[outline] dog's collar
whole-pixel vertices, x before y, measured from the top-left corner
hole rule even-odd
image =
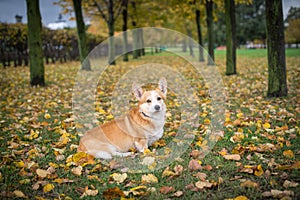
[[[151,118],[151,117],[146,114],[142,111],[141,112],[144,117]]]

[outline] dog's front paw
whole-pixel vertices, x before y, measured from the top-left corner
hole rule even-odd
[[[134,143],[135,147],[138,152],[142,152],[143,153],[145,149],[147,149],[148,148],[147,141],[143,139],[142,139],[138,141],[135,141]]]

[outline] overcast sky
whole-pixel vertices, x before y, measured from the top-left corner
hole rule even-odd
[[[26,5],[25,0],[0,0],[0,22],[14,23],[15,21],[15,15],[19,15],[23,16],[23,22],[25,23],[27,22],[26,9]],[[53,1],[54,2],[58,0],[40,0],[40,6],[42,18],[42,23],[46,26],[50,23],[57,21],[59,14],[62,10],[59,5],[53,5]],[[288,11],[291,6],[298,7],[300,7],[300,1],[298,0],[283,0],[283,8],[285,17]],[[67,20],[68,25],[71,26],[75,26],[75,22],[73,21],[69,21],[70,15],[66,15],[62,17],[64,18],[63,19]]]

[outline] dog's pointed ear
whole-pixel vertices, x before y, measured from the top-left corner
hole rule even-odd
[[[138,100],[140,100],[143,94],[143,90],[140,85],[135,82],[133,82],[132,89],[132,91],[135,96]]]
[[[167,80],[163,77],[161,78],[160,79],[158,83],[158,87],[165,96],[166,96],[167,92]]]

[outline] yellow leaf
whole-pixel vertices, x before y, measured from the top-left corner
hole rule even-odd
[[[52,116],[48,113],[47,112],[44,116],[45,119],[50,119],[51,117]]]
[[[16,166],[17,167],[21,168],[25,166],[25,163],[22,161],[18,161],[20,162],[14,162]]]
[[[238,196],[233,199],[235,200],[247,200],[249,199],[245,196]]]
[[[259,176],[261,176],[264,172],[264,171],[261,165],[258,165],[254,172],[254,175]]]
[[[170,170],[168,166],[163,172],[162,175],[162,177],[167,177],[176,175],[176,173]]]
[[[138,186],[130,189],[130,191],[134,191],[142,189],[147,189],[147,187],[142,185],[143,186]]]
[[[16,197],[21,198],[28,198],[23,192],[19,190],[15,190],[13,193]]]
[[[206,118],[205,120],[204,118],[204,123],[205,125],[209,125],[211,121],[209,120],[211,119]]]
[[[264,129],[270,129],[271,125],[267,122],[263,124]]]
[[[283,153],[284,156],[289,158],[293,158],[295,156],[292,150],[285,150]]]
[[[46,193],[47,193],[53,190],[55,187],[53,184],[47,183],[49,184],[46,184],[43,188],[43,192]]]
[[[152,174],[148,174],[146,175],[142,175],[142,182],[147,183],[158,183],[158,181],[157,177]]]
[[[253,188],[258,188],[258,184],[255,182],[248,180],[246,180],[246,181],[240,184],[240,186],[244,187]]]
[[[242,119],[244,115],[242,114],[244,113],[238,113],[237,116],[240,120],[241,117]]]
[[[114,118],[113,115],[109,114],[111,115],[109,115],[105,118],[108,120],[112,120]]]
[[[115,182],[120,183],[124,182],[127,177],[127,174],[125,173],[121,174],[117,173],[114,173],[110,175],[113,179]]]

